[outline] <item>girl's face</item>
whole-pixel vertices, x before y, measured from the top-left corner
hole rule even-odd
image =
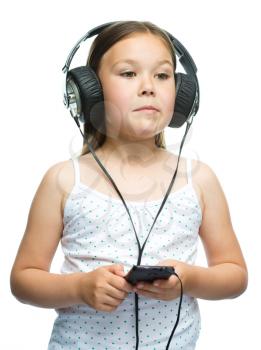
[[[103,89],[106,117],[106,135],[118,140],[118,138],[131,141],[152,138],[166,127],[169,123],[172,117],[174,108],[175,96],[174,68],[170,52],[165,41],[156,35],[145,33],[134,33],[113,45],[103,56],[101,60],[98,73]],[[151,109],[151,107],[140,109],[145,106],[151,106],[156,109]]]

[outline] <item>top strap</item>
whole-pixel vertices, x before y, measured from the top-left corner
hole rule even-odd
[[[191,167],[191,159],[189,158],[187,158],[187,176],[188,184],[192,184],[192,180]]]
[[[80,181],[80,173],[79,162],[78,157],[74,157],[76,158],[71,158],[72,162],[73,162],[74,170],[75,185],[79,185]]]

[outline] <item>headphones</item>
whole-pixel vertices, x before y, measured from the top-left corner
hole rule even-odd
[[[95,112],[97,112],[97,106],[102,107],[104,99],[102,88],[99,78],[94,71],[89,65],[77,67],[73,69],[69,70],[73,58],[82,43],[89,38],[100,33],[105,29],[110,26],[120,22],[111,22],[100,25],[87,32],[75,45],[70,52],[63,68],[65,75],[64,98],[64,104],[70,111],[71,115],[79,127],[79,121],[83,123],[89,123],[95,119]],[[191,56],[185,47],[172,35],[168,32],[164,31],[170,39],[174,47],[177,56],[186,73],[174,73],[176,90],[175,106],[172,118],[168,126],[174,128],[181,127],[187,121],[196,114],[199,108],[199,86],[197,76],[197,68]]]

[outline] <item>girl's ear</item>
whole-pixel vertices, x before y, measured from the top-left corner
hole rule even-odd
[[[170,123],[168,126],[175,128],[182,126],[186,122],[190,115],[190,113],[194,104],[196,96],[197,87],[195,79],[191,76],[183,73],[175,73],[174,75],[175,79],[176,93],[174,113]]]
[[[69,71],[66,85],[67,93],[69,97],[69,106],[71,114],[79,118],[81,122],[86,123],[90,122],[91,116],[95,111],[95,117],[97,122],[97,116],[104,111],[103,103],[104,99],[103,95],[102,86],[98,77],[95,73],[90,66],[80,66]]]

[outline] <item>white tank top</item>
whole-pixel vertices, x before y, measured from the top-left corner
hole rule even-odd
[[[126,273],[137,262],[138,248],[132,224],[125,208],[120,198],[110,197],[87,186],[80,181],[80,172],[78,158],[72,158],[75,172],[75,184],[65,203],[64,214],[64,226],[61,244],[64,255],[64,261],[60,273],[88,272],[100,266],[114,264],[122,264]],[[117,309],[111,313],[98,311],[86,305],[75,305],[65,308],[57,309],[58,316],[55,320],[48,350],[74,350],[78,349],[85,350],[124,350],[135,349],[136,340],[135,329],[135,310],[134,293],[129,293],[127,297]],[[160,261],[166,259],[174,259],[191,264],[195,263],[199,236],[198,233],[202,218],[201,206],[191,180],[191,160],[187,158],[187,184],[178,190],[170,193],[146,243],[141,261],[141,265],[155,265]],[[179,298],[171,301],[162,301],[139,296],[139,349],[160,350],[165,350],[171,332],[176,321]],[[200,315],[197,300],[184,294],[179,324],[172,339],[169,349],[182,350],[194,350],[199,335],[200,327]],[[146,238],[163,199],[143,202],[125,201],[131,215],[141,246]]]

